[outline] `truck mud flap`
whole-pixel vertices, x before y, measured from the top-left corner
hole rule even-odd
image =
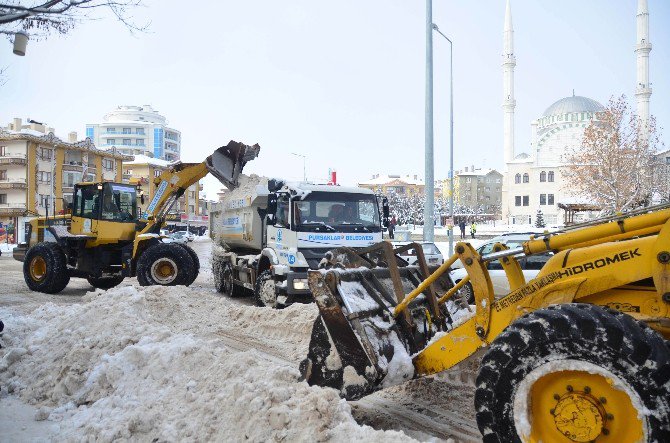
[[[258,156],[260,149],[258,144],[251,146],[231,140],[227,145],[219,148],[211,155],[206,160],[206,165],[209,172],[213,175],[231,190],[237,188],[239,175],[247,162],[254,159]]]

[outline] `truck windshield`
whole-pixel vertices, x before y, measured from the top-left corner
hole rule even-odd
[[[376,199],[373,195],[365,194],[330,192],[312,192],[302,200],[293,202],[293,217],[298,230],[309,231],[331,231],[356,232],[360,231],[371,232],[380,232],[380,218]]]

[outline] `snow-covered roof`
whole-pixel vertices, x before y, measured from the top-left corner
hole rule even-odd
[[[515,156],[514,159],[509,162],[510,163],[528,163],[533,161],[532,157],[527,153],[523,152]]]
[[[461,171],[455,174],[458,176],[485,176],[491,173],[492,172],[498,172],[494,169],[486,168],[488,169],[476,169],[473,171]]]
[[[5,130],[8,132],[14,134],[24,134],[31,135],[39,137],[45,136],[46,134],[47,133],[27,128],[23,128],[19,131],[9,130]]]
[[[139,154],[134,156],[134,160],[125,162],[124,161],[124,165],[148,165],[161,167],[166,168],[170,166],[173,162],[168,161],[147,156],[145,155]]]
[[[409,175],[404,176],[398,175],[383,175],[381,174],[369,179],[359,182],[359,185],[384,185],[395,181],[399,181],[409,185],[424,185],[424,180],[420,177],[415,178]]]

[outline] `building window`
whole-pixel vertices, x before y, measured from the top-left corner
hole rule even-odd
[[[0,204],[7,204],[7,194],[0,194]]]
[[[192,214],[194,213],[194,205],[189,205],[189,213]]]
[[[666,164],[670,164],[670,157],[666,157]]]
[[[125,134],[131,134],[131,128],[122,128],[122,133]]]
[[[466,183],[471,183],[472,180],[471,177],[467,177],[466,179]]]
[[[136,145],[139,146],[144,146],[144,140],[142,139],[137,139],[136,141]]]
[[[540,176],[540,182],[546,182],[547,180],[547,175],[545,171],[541,171]]]
[[[554,173],[553,171],[549,171],[548,174],[548,182],[554,182]]]
[[[0,170],[0,180],[7,180],[7,171],[5,170]]]
[[[131,145],[131,139],[123,139],[123,143],[121,144],[126,145]]]
[[[524,173],[523,176],[523,183],[529,183],[529,175],[528,173]]]
[[[540,194],[540,205],[546,205],[546,200],[547,195],[545,194]]]
[[[159,177],[162,173],[162,171],[158,169],[155,169],[154,172],[154,177]]]
[[[6,150],[6,146],[0,146],[0,156],[5,156],[7,154]]]
[[[132,169],[128,169],[123,173],[127,175],[131,175],[133,174],[133,170]]]
[[[86,130],[86,137],[92,140],[94,139],[94,128],[92,127],[87,127]]]
[[[548,205],[554,205],[554,194],[549,194],[547,195]]]
[[[496,183],[501,183],[501,179],[497,178],[499,179],[496,179]]]
[[[114,133],[116,132],[116,128],[112,127],[108,127],[106,131],[108,133]]]
[[[40,160],[46,161],[50,161],[52,157],[52,150],[48,148],[40,147],[39,156]]]
[[[51,172],[42,171],[38,171],[38,182],[41,183],[46,184],[50,184],[51,182]]]
[[[48,205],[50,196],[48,195],[39,194],[39,206],[42,207],[47,207]]]
[[[105,170],[110,171],[114,169],[115,160],[104,158],[102,160],[102,165]]]
[[[529,206],[529,196],[523,196],[523,206]]]
[[[137,128],[136,130],[136,134],[141,135],[145,135],[145,133],[144,128]]]
[[[515,196],[515,206],[521,206],[521,196]]]
[[[116,139],[107,139],[107,143],[108,145],[112,145],[116,144]]]

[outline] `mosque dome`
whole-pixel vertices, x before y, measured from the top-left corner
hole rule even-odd
[[[585,97],[575,95],[563,98],[555,102],[544,111],[543,116],[546,117],[554,115],[560,115],[568,113],[581,112],[600,112],[605,109],[603,105],[592,99]]]

